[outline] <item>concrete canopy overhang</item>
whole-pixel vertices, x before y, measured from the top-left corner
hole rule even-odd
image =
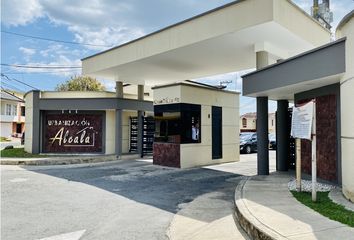
[[[322,87],[328,85],[340,82],[341,77],[345,71],[345,47],[346,37],[322,46],[280,62],[242,76],[243,80],[243,95],[250,97],[267,97],[271,100],[293,100],[295,94]]]
[[[328,42],[330,38],[330,32],[319,24],[319,23],[290,1],[284,0],[239,0],[176,24],[135,40],[89,57],[82,59],[83,74],[108,79],[122,81],[126,83],[152,85],[169,83],[247,69],[255,68],[256,63],[255,51],[267,51],[274,63],[277,59],[284,59]]]

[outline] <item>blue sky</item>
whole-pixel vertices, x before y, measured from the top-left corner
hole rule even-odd
[[[148,0],[40,0],[1,0],[1,29],[4,31],[80,43],[91,44],[87,45],[68,44],[57,42],[53,42],[17,36],[1,32],[1,63],[12,64],[45,65],[57,66],[61,65],[70,66],[81,66],[80,59],[113,46],[118,45],[198,14],[232,1],[229,0]],[[24,69],[1,66],[1,72],[12,78],[17,79],[42,90],[53,90],[56,85],[69,79],[72,75],[81,73],[78,69]],[[354,0],[331,0],[331,7],[334,14],[334,27],[341,18],[354,8]],[[213,76],[202,81],[210,83],[217,83],[221,81],[233,81],[227,86],[231,89],[241,90],[240,73],[229,73],[218,76]],[[255,111],[255,100],[248,98],[241,98],[241,113]],[[31,89],[13,80],[3,80],[4,87],[10,87],[24,91]],[[294,0],[300,7],[309,12],[312,0]],[[114,83],[102,80],[109,90],[113,90]],[[270,111],[274,110],[275,104],[271,102]]]

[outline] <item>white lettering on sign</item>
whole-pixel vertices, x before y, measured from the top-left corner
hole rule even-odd
[[[74,120],[48,120],[48,126],[90,126],[90,122],[88,121],[84,118],[82,121]]]
[[[93,130],[93,128],[91,127],[87,127],[73,134],[71,134],[69,130],[65,130],[65,127],[61,127],[54,137],[50,138],[51,144],[54,144],[57,140],[59,146],[71,147],[72,146],[94,146],[95,140],[94,142],[95,133],[92,133],[92,135],[89,135],[86,130],[88,129]],[[74,145],[71,144],[74,143]]]
[[[179,97],[171,98],[166,97],[166,98],[155,100],[154,99],[154,103],[155,105],[162,104],[167,104],[176,103],[180,103],[180,99]]]
[[[292,117],[291,132],[291,136],[295,138],[306,139],[311,140],[311,134],[313,122],[314,110],[314,102],[312,101],[300,107],[293,107]]]

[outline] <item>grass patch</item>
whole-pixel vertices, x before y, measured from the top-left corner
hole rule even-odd
[[[329,192],[317,192],[317,202],[312,201],[311,193],[307,192],[303,192],[291,191],[294,197],[299,201],[305,205],[316,211],[324,216],[347,225],[354,228],[354,212],[346,209],[342,206],[335,203],[328,197]]]
[[[24,151],[24,148],[14,148],[12,149],[4,149],[0,151],[1,158],[2,157],[19,158],[35,158],[46,157],[45,155],[33,154],[29,153]]]
[[[10,140],[8,138],[4,137],[0,137],[0,142],[9,142]]]

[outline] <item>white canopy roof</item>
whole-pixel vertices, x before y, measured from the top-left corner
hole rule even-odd
[[[83,74],[103,78],[122,81],[126,83],[152,85],[169,83],[247,69],[256,67],[255,51],[266,51],[270,53],[271,63],[279,59],[284,59],[329,42],[331,33],[310,16],[290,1],[284,0],[239,0],[163,29],[138,39],[86,58],[82,59]]]

